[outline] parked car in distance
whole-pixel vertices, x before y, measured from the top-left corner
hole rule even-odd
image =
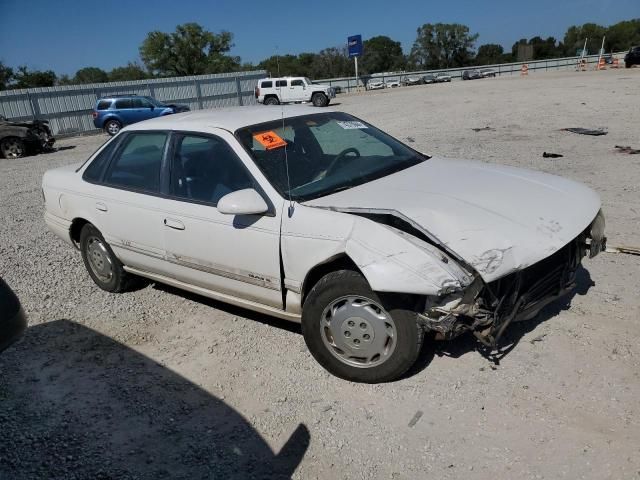
[[[0,352],[6,348],[16,340],[23,333],[27,326],[27,322],[25,314],[17,297],[4,280],[0,276]]]
[[[433,74],[425,74],[422,78],[424,84],[431,84],[436,83],[436,76]]]
[[[125,94],[123,95],[113,95],[98,99],[92,113],[94,126],[100,129],[104,129],[109,135],[114,136],[124,127],[141,121],[157,117],[188,111],[191,111],[187,105],[166,104],[149,96],[141,96],[133,94]]]
[[[403,85],[408,86],[415,85],[419,85],[424,83],[422,77],[416,76],[412,76],[408,77],[405,77],[402,81]]]
[[[335,90],[328,85],[314,84],[306,77],[273,77],[259,80],[255,90],[255,97],[259,103],[266,105],[276,105],[280,104],[310,102],[317,107],[324,107],[329,105],[331,99],[335,97]]]
[[[438,83],[446,83],[451,82],[452,78],[452,76],[448,74],[444,73],[438,73],[435,78],[435,82]]]
[[[273,109],[254,106],[203,111],[168,116],[129,126],[103,146],[82,165],[65,166],[44,173],[45,221],[52,231],[79,250],[90,277],[104,291],[123,292],[134,274],[276,317],[302,323],[303,338],[315,359],[332,374],[354,381],[375,382],[395,380],[415,363],[425,338],[449,339],[470,331],[484,344],[494,348],[511,321],[530,319],[547,304],[576,288],[576,272],[585,253],[594,256],[605,247],[604,222],[599,195],[581,183],[548,174],[495,164],[437,158],[416,151],[363,120],[342,112],[311,113],[307,106],[289,106]]]
[[[401,86],[401,84],[399,80],[390,80],[392,81],[387,81],[385,84],[385,88],[396,88]]]
[[[626,68],[630,68],[634,65],[640,65],[640,46],[637,46],[630,48],[629,52],[625,55],[624,60]]]
[[[374,79],[367,81],[366,88],[367,90],[371,90],[384,89],[385,87],[385,83],[380,80],[372,80]]]
[[[31,151],[37,153],[51,150],[55,142],[48,121],[44,120],[22,121],[10,121],[0,114],[0,152],[1,156],[7,159],[13,159],[22,157]]]
[[[477,70],[473,69],[475,70],[465,70],[462,75],[462,79],[465,80],[470,80],[483,78],[481,73]]]
[[[496,77],[497,72],[495,70],[491,69],[482,69],[480,72],[482,78]]]

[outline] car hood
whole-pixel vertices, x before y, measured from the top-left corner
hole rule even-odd
[[[308,206],[329,208],[352,213],[390,213],[404,218],[427,233],[445,248],[469,264],[488,282],[533,264],[549,256],[573,240],[589,226],[599,211],[601,202],[598,195],[585,185],[556,176],[512,167],[468,161],[432,158],[425,162],[383,178],[331,195],[305,202]]]

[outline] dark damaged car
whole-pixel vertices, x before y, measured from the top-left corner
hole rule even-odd
[[[51,150],[55,142],[48,121],[44,120],[24,121],[10,121],[0,114],[0,154],[5,158],[10,159],[23,157],[28,153],[38,153]]]

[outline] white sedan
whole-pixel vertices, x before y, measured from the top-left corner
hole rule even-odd
[[[144,277],[262,313],[302,323],[304,339],[315,359],[331,373],[349,380],[367,382],[392,381],[405,373],[415,362],[425,338],[450,339],[468,331],[492,348],[511,321],[531,318],[546,304],[573,289],[582,256],[597,254],[604,246],[604,223],[598,195],[584,185],[552,175],[491,164],[431,157],[416,151],[362,120],[333,110],[320,113],[304,106],[244,107],[178,114],[129,125],[82,164],[47,171],[42,181],[49,229],[80,250],[89,275],[100,288],[112,292],[124,292],[133,276]]]

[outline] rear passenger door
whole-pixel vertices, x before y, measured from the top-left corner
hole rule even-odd
[[[278,96],[281,102],[288,102],[292,101],[288,86],[288,81],[285,79],[281,80],[276,80],[275,85]]]
[[[162,193],[161,178],[165,169],[164,159],[168,146],[168,133],[161,131],[139,132],[125,132],[108,164],[103,167],[97,166],[98,171],[87,170],[82,178],[92,183],[91,197],[86,200],[93,204],[88,207],[93,211],[92,222],[98,228],[121,261],[128,266],[157,273],[167,273],[167,266],[163,259],[164,255],[163,222],[164,217],[159,208]]]
[[[224,215],[215,208],[219,200],[228,193],[247,188],[261,189],[236,153],[224,139],[218,136],[186,133],[175,135],[172,151],[169,197],[163,204],[166,215],[163,221],[167,261],[174,264],[173,277],[184,282],[233,296],[237,296],[282,309],[282,296],[280,286],[279,239],[282,200],[276,205],[263,195],[272,211],[262,215]]]
[[[131,98],[122,98],[116,100],[114,107],[116,111],[115,112],[122,123],[125,126],[135,122],[135,117],[133,109],[133,103]]]

